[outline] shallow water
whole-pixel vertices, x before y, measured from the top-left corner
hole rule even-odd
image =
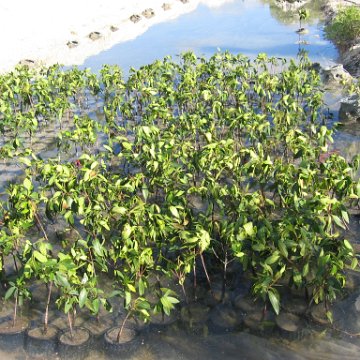
[[[174,57],[181,52],[192,50],[199,55],[210,56],[219,49],[223,51],[227,50],[234,53],[242,53],[250,57],[254,57],[260,52],[266,52],[269,56],[290,57],[295,57],[299,49],[299,35],[295,32],[299,27],[298,19],[275,10],[267,4],[259,0],[236,0],[217,8],[212,8],[202,5],[194,12],[180,17],[172,21],[153,26],[145,33],[132,41],[118,44],[111,49],[100,54],[89,58],[84,62],[84,67],[90,67],[95,71],[99,70],[104,63],[120,65],[126,72],[131,66],[136,68],[160,58],[170,55]],[[303,24],[309,31],[308,35],[301,36],[301,40],[307,41],[310,45],[303,45],[304,49],[308,51],[311,59],[326,66],[334,63],[338,56],[336,48],[323,38],[323,25],[319,20],[313,19],[308,23]],[[281,21],[274,18],[272,14],[276,15]]]

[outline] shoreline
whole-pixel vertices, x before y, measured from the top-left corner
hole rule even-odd
[[[144,33],[152,26],[159,23],[173,20],[182,15],[193,11],[201,4],[211,7],[218,7],[234,0],[135,0],[130,3],[126,0],[80,0],[74,1],[62,0],[60,7],[49,6],[47,0],[38,0],[31,2],[20,0],[12,0],[11,3],[0,4],[0,31],[3,35],[2,50],[0,54],[0,73],[11,71],[19,63],[48,66],[58,63],[66,66],[73,65],[81,65],[87,58],[110,48],[118,43],[134,39]]]

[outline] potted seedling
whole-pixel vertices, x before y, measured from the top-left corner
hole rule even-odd
[[[82,304],[84,295],[81,289],[82,281],[79,277],[79,269],[85,264],[75,264],[71,255],[62,253],[58,253],[58,269],[55,275],[54,282],[60,293],[59,297],[56,301],[57,306],[67,315],[68,327],[67,329],[63,329],[58,339],[59,340],[58,349],[60,356],[65,358],[82,359],[88,354],[91,339],[91,335],[88,329],[81,327],[75,325],[77,306]]]
[[[125,292],[124,307],[126,311],[126,315],[121,320],[119,325],[111,328],[104,335],[104,344],[106,353],[111,356],[128,356],[134,352],[138,346],[140,341],[139,332],[135,327],[128,324],[129,321],[132,317],[147,322],[150,317],[149,309],[150,311],[150,304],[144,297],[137,297],[132,300],[132,295],[130,290]],[[112,296],[119,295],[123,296],[123,292],[114,291]],[[128,285],[128,289],[136,290],[129,283]]]
[[[49,309],[51,304],[51,300],[55,277],[57,270],[57,260],[51,256],[52,252],[52,247],[50,243],[43,241],[39,241],[33,245],[32,255],[28,262],[25,266],[29,272],[32,272],[34,277],[40,281],[41,285],[45,285],[46,289],[45,304],[45,308],[42,325],[33,327],[28,330],[26,343],[28,352],[32,354],[48,354],[49,356],[54,353],[56,349],[58,329],[54,326],[49,325]]]
[[[23,306],[25,300],[30,299],[31,294],[27,287],[27,275],[21,272],[14,280],[9,281],[9,287],[5,294],[4,299],[7,300],[13,298],[14,302],[13,307],[13,313],[11,319],[4,319],[0,324],[0,344],[2,348],[13,349],[23,346],[25,337],[25,333],[28,326],[28,320],[18,316],[19,307]]]

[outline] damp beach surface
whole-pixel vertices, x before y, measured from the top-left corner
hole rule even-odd
[[[0,4],[0,26],[3,36],[3,49],[0,53],[0,71],[6,71],[22,60],[29,63],[38,62],[48,65],[57,62],[67,65],[80,64],[97,72],[104,63],[118,64],[127,71],[130,66],[138,67],[169,55],[174,57],[182,51],[192,50],[201,55],[211,55],[219,49],[254,57],[260,52],[266,52],[273,56],[295,57],[298,50],[298,19],[278,19],[265,1],[253,0],[214,0],[210,1],[150,0],[143,1],[105,0],[76,0],[72,2],[65,0],[57,7],[42,0],[31,2],[13,0],[7,4]],[[305,311],[303,301],[289,295],[284,310],[288,316],[275,323],[271,310],[264,319],[263,307],[246,298],[248,280],[234,275],[234,285],[224,294],[224,304],[215,304],[207,288],[197,290],[198,302],[184,306],[168,324],[160,316],[142,329],[137,346],[133,353],[124,358],[137,360],[158,359],[315,359],[335,360],[340,358],[357,360],[360,352],[360,310],[359,274],[353,274],[352,296],[339,301],[334,309],[334,327],[321,323],[324,318],[323,308],[318,308],[307,317],[305,324],[297,320]],[[337,52],[331,44],[322,39],[321,23],[315,21],[306,25],[310,32],[302,38],[307,41],[311,59],[327,65],[337,60]],[[78,317],[77,322],[91,331],[95,339],[123,315],[119,309],[100,326],[92,319]],[[358,152],[359,138],[349,130],[340,134],[341,149],[352,154]],[[83,358],[90,360],[108,359],[103,350],[104,344],[95,341],[83,350]],[[48,128],[41,135],[40,152],[53,150],[57,128]],[[14,351],[8,351],[0,346],[0,359],[28,359],[29,355],[20,346]],[[50,315],[52,324],[62,329],[66,328],[66,318],[53,309]],[[0,182],[17,176],[17,167],[0,167]],[[357,239],[360,230],[358,218],[351,230]],[[217,294],[222,283],[214,283],[213,294]],[[53,353],[48,358],[59,359],[59,353]],[[46,295],[39,291],[37,298],[42,300]],[[330,111],[336,111],[336,105],[332,105]],[[45,355],[37,358],[47,359]]]

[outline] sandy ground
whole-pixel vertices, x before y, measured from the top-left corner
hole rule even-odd
[[[29,60],[46,65],[57,63],[66,65],[80,64],[89,56],[94,55],[113,46],[117,43],[132,39],[143,33],[151,26],[157,23],[174,19],[180,15],[195,10],[198,5],[202,3],[212,7],[218,6],[234,0],[60,0],[56,1],[40,0],[7,0],[0,2],[0,37],[1,41],[0,54],[0,72],[8,71],[21,61]],[[139,21],[135,22],[130,19],[132,15],[139,15]],[[147,14],[143,13],[146,9],[150,9]],[[98,32],[90,36],[94,32]]]

